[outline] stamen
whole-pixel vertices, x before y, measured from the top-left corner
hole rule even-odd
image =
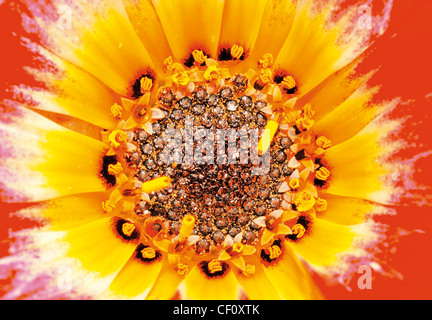
[[[303,131],[305,130],[309,130],[313,125],[314,124],[314,120],[308,117],[303,117],[298,119],[297,118],[296,123],[297,127]]]
[[[121,119],[122,115],[122,106],[118,105],[120,104],[115,103],[112,107],[111,105],[111,114],[114,118],[119,119]]]
[[[310,209],[314,206],[316,201],[314,197],[309,193],[307,192],[301,191],[300,193],[296,194],[294,201],[297,211],[302,212],[306,211]]]
[[[218,260],[214,259],[208,263],[208,269],[210,273],[214,274],[214,273],[222,271],[222,266],[220,262]]]
[[[221,74],[219,69],[217,66],[213,65],[208,67],[204,74],[204,78],[208,81],[218,80],[221,78]]]
[[[132,223],[126,222],[122,224],[122,233],[127,236],[130,237],[135,229],[135,225]]]
[[[164,60],[164,64],[168,70],[172,70],[173,61],[172,56],[170,56]]]
[[[293,77],[291,76],[287,76],[285,77],[284,77],[282,82],[281,83],[282,87],[289,90],[294,88],[296,85],[296,83]]]
[[[140,83],[141,93],[145,94],[145,93],[150,91],[153,85],[153,80],[151,78],[147,77],[143,77],[142,79],[141,77]]]
[[[188,272],[189,269],[187,264],[179,263],[178,263],[176,267],[176,270],[178,274],[184,277]]]
[[[153,248],[149,247],[147,247],[143,249],[142,248],[141,253],[142,257],[146,259],[152,259],[156,257],[156,252]]]
[[[170,185],[171,181],[170,177],[165,176],[163,177],[157,178],[143,183],[141,188],[143,192],[148,193],[156,192],[162,190],[166,188]]]
[[[315,209],[319,212],[321,212],[326,210],[327,208],[327,201],[325,199],[319,198],[316,200]]]
[[[255,274],[256,270],[256,269],[255,265],[251,264],[246,264],[245,269],[241,272],[246,276],[250,276],[254,274]]]
[[[186,71],[182,71],[184,72],[180,72],[176,73],[171,77],[173,82],[178,85],[184,86],[188,84],[190,81],[189,76]]]
[[[180,237],[183,239],[188,238],[192,233],[194,227],[195,221],[195,217],[189,214],[183,217],[181,228],[180,231]]]
[[[273,64],[273,55],[269,53],[266,53],[258,62],[258,66],[261,68],[265,69],[270,68]]]
[[[332,145],[331,141],[324,136],[321,136],[317,138],[316,141],[317,146],[322,148],[325,149],[326,149],[332,146]]]
[[[109,141],[112,146],[116,148],[120,146],[122,144],[127,142],[128,136],[124,131],[120,130],[114,130],[109,136]]]
[[[260,75],[258,81],[257,79],[259,87],[263,88],[264,87],[269,83],[271,82],[271,73],[269,76],[268,72],[265,72],[265,71],[270,69],[265,69]]]
[[[330,175],[330,171],[326,168],[325,167],[321,167],[318,171],[317,169],[315,176],[317,179],[326,181]]]
[[[203,51],[199,50],[195,50],[191,52],[194,59],[194,61],[200,65],[204,63],[207,58]]]
[[[305,117],[312,119],[314,117],[315,113],[315,112],[312,108],[311,104],[307,103],[309,104],[307,104],[302,108],[302,112]]]
[[[277,258],[281,255],[281,249],[280,247],[276,245],[272,245],[272,246],[266,249],[266,253],[268,254],[270,259],[273,260]]]
[[[242,56],[244,52],[244,48],[240,46],[236,45],[234,45],[230,50],[232,58],[235,60],[236,59],[240,59]]]
[[[289,183],[289,187],[293,190],[297,189],[300,185],[300,184],[299,180],[294,178],[295,179],[290,179]]]
[[[263,134],[260,139],[258,145],[258,154],[261,155],[265,153],[269,150],[271,143],[278,129],[279,125],[278,121],[277,123],[277,118],[274,119],[276,120],[272,120],[268,121]]]
[[[115,205],[113,204],[108,200],[102,202],[102,207],[105,212],[111,212],[115,207]]]
[[[110,164],[108,167],[108,173],[111,175],[116,175],[120,173],[123,169],[120,162],[115,163],[117,164]]]
[[[305,230],[306,231],[304,226],[300,224],[297,224],[292,227],[293,234],[295,234],[297,238],[301,238],[305,234]]]

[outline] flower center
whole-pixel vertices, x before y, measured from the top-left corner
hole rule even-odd
[[[267,123],[267,116],[261,110],[267,106],[267,102],[244,94],[246,76],[236,74],[231,81],[217,92],[211,93],[203,86],[198,86],[190,95],[177,98],[170,88],[162,91],[159,97],[159,103],[167,106],[166,117],[152,124],[152,136],[142,129],[136,129],[130,133],[133,137],[131,143],[137,147],[133,153],[125,153],[125,160],[134,171],[137,180],[144,182],[165,176],[172,178],[170,186],[155,193],[152,203],[139,202],[135,209],[135,214],[164,218],[169,224],[168,234],[175,236],[179,234],[182,218],[189,213],[197,217],[193,233],[201,237],[197,243],[199,251],[206,251],[213,245],[221,243],[227,234],[234,237],[241,232],[246,242],[250,244],[257,242],[259,228],[252,220],[279,208],[282,202],[282,194],[278,191],[283,181],[289,177],[295,170],[288,165],[289,148],[293,142],[290,138],[279,133],[274,137],[270,153],[259,156],[256,150],[258,142]]]
[[[141,232],[140,241],[148,248],[140,255],[150,258],[155,256],[152,246],[177,254],[189,249],[197,255],[212,253],[212,259],[225,249],[235,254],[226,258],[242,255],[244,244],[262,247],[269,252],[269,262],[281,254],[271,247],[273,240],[284,235],[287,239],[296,240],[304,236],[316,211],[326,210],[325,200],[319,198],[316,187],[323,187],[332,174],[323,164],[322,154],[332,144],[327,138],[312,135],[309,130],[313,124],[313,110],[309,104],[297,109],[291,95],[298,90],[293,76],[279,72],[275,77],[272,68],[273,58],[269,54],[259,60],[257,69],[231,74],[229,67],[234,61],[216,62],[199,50],[194,50],[184,64],[176,63],[170,57],[164,61],[167,71],[156,94],[154,77],[144,76],[135,82],[141,84],[140,91],[134,86],[136,100],[122,99],[123,106],[116,104],[111,108],[112,116],[119,120],[118,128],[110,132],[103,132],[103,138],[111,147],[103,161],[101,175],[113,189],[109,199],[102,204],[105,211],[125,220],[121,233],[125,240],[133,232]],[[230,52],[230,59],[239,62],[243,54],[243,48],[234,45]],[[227,237],[235,238],[236,242],[226,249]],[[172,244],[163,245],[165,240]]]

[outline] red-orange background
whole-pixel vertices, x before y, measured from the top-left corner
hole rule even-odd
[[[372,82],[383,86],[379,94],[379,99],[391,99],[395,97],[402,97],[403,101],[416,100],[409,104],[402,104],[394,112],[395,116],[411,116],[404,131],[404,137],[417,146],[400,152],[399,157],[410,158],[424,151],[432,149],[432,127],[429,123],[432,96],[426,96],[432,92],[430,84],[432,48],[432,2],[428,0],[395,0],[391,14],[390,25],[385,35],[378,40],[362,67],[365,70],[381,67]],[[422,229],[425,233],[415,233],[399,238],[398,242],[392,244],[396,249],[395,255],[386,255],[389,264],[404,276],[403,280],[383,276],[375,272],[371,290],[360,290],[357,286],[357,277],[352,280],[350,292],[341,286],[327,287],[321,279],[316,278],[326,297],[330,299],[432,299],[430,288],[432,284],[432,258],[430,254],[432,247],[432,221],[430,207],[420,207],[406,201],[403,206],[396,207],[397,215],[376,218],[390,225],[388,235],[393,235],[399,228],[407,230]],[[1,43],[0,60],[0,97],[11,97],[6,87],[10,84],[33,83],[21,68],[25,65],[37,65],[28,51],[19,44],[19,35],[23,33],[17,8],[24,10],[23,6],[13,1],[7,1],[0,6],[0,39]],[[9,217],[9,213],[17,210],[26,205],[0,203],[0,241],[0,257],[8,254],[8,231],[30,226],[32,222]],[[417,161],[416,181],[424,185],[431,186],[432,172],[430,168],[431,157]],[[9,281],[0,281],[0,298],[9,286]],[[373,11],[382,11],[382,1],[372,1]],[[430,189],[416,193],[420,195],[431,195]],[[353,1],[347,0],[347,6]],[[4,112],[1,104],[0,112]]]

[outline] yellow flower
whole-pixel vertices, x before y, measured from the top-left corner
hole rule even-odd
[[[358,54],[367,49],[365,35],[352,27],[353,8],[340,20],[334,22],[337,1],[330,4],[313,1],[216,0],[104,1],[94,4],[79,0],[70,8],[76,17],[69,29],[42,12],[59,12],[63,1],[50,4],[50,11],[33,4],[27,9],[37,18],[28,25],[41,34],[42,44],[28,45],[48,62],[42,70],[31,69],[31,74],[44,83],[43,90],[17,84],[12,92],[30,100],[22,106],[16,100],[16,112],[6,113],[0,125],[2,139],[1,156],[2,197],[12,202],[33,202],[32,206],[17,214],[40,220],[43,226],[17,236],[21,241],[13,271],[26,283],[11,291],[7,298],[66,296],[74,298],[93,293],[98,298],[126,298],[171,299],[180,288],[179,297],[197,299],[236,299],[240,291],[251,299],[322,299],[320,291],[309,276],[310,269],[331,275],[345,269],[343,258],[359,244],[378,237],[367,231],[366,214],[373,212],[377,203],[389,203],[396,189],[387,183],[402,167],[394,168],[377,162],[390,148],[380,141],[393,126],[372,124],[365,130],[361,130],[390,105],[365,107],[375,89],[366,85],[366,77],[353,80]],[[65,264],[79,281],[69,291],[60,286],[52,288],[59,266]],[[214,141],[222,137],[222,145],[237,145],[227,133],[236,132],[240,141],[239,151],[222,153]],[[45,287],[32,290],[40,279],[50,279]],[[29,294],[19,291],[28,286]]]

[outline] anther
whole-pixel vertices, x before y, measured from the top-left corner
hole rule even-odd
[[[330,175],[330,171],[326,168],[324,167],[322,167],[316,171],[315,178],[317,179],[326,181]]]
[[[314,112],[310,103],[309,103],[307,104],[302,108],[302,112],[304,116],[310,118],[311,120],[314,116],[315,114],[315,110]]]
[[[292,229],[293,234],[295,234],[297,238],[301,238],[305,234],[305,230],[306,231],[304,226],[300,224],[297,224],[293,226]]]
[[[113,204],[108,200],[102,202],[102,207],[105,212],[111,212],[115,207],[115,205]]]
[[[234,45],[231,49],[230,51],[231,55],[234,60],[236,59],[240,59],[242,56],[244,52],[244,48],[242,46]]]
[[[208,269],[211,274],[222,271],[222,266],[220,262],[218,260],[214,259],[208,263]]]
[[[284,77],[281,83],[282,87],[289,90],[289,89],[293,89],[296,85],[296,83],[293,77],[291,76],[287,76],[285,77]]]
[[[184,277],[188,272],[188,268],[189,269],[187,264],[179,263],[178,263],[175,269],[176,269],[177,273],[182,276]]]
[[[152,259],[156,257],[156,251],[154,249],[150,247],[147,247],[142,250],[141,249],[141,254],[143,258],[148,259]]]
[[[194,59],[194,61],[200,65],[204,63],[207,58],[203,51],[199,50],[195,50],[191,52]]]
[[[330,148],[332,144],[331,141],[324,136],[321,136],[317,138],[316,142],[317,146],[322,148],[325,149]]]
[[[276,245],[272,245],[272,246],[267,249],[266,248],[266,253],[268,254],[270,259],[273,260],[277,258],[281,255],[281,249],[280,247]]]
[[[123,107],[116,103],[112,106],[111,107],[111,114],[114,118],[118,119],[121,119],[122,115],[122,113]]]
[[[316,201],[315,205],[315,209],[319,212],[325,211],[327,208],[327,201],[325,199],[319,198]]]
[[[120,130],[113,130],[109,136],[109,141],[112,146],[116,148],[123,144],[127,142],[128,136],[124,131]]]
[[[297,209],[297,211],[302,212],[307,211],[312,208],[315,204],[315,199],[310,193],[302,191],[296,195],[294,199],[294,203]]]
[[[271,67],[273,63],[273,55],[269,53],[265,53],[267,54],[264,54],[263,58],[259,59],[258,64],[259,67],[265,69]]]
[[[142,77],[140,81],[140,87],[141,93],[145,94],[145,93],[150,91],[153,85],[153,80],[151,78],[147,77]]]
[[[255,265],[251,264],[246,264],[245,268],[242,272],[244,275],[249,276],[255,274],[256,270]]]
[[[135,229],[135,225],[132,223],[126,222],[122,224],[122,233],[127,236],[130,237]]]
[[[290,179],[289,183],[289,187],[293,190],[297,189],[300,185],[300,183],[298,179]]]
[[[186,71],[182,71],[184,72],[180,72],[176,73],[171,77],[173,82],[178,85],[184,86],[188,84],[190,80],[189,77],[189,76]]]
[[[108,173],[111,175],[116,175],[120,173],[123,169],[120,162],[115,163],[117,164],[110,164],[108,167]]]
[[[172,68],[173,61],[172,56],[170,56],[164,60],[164,64],[168,70],[171,70]]]
[[[221,78],[221,74],[219,69],[217,66],[213,65],[211,67],[210,65],[204,73],[204,77],[207,81],[211,81],[220,79]]]

